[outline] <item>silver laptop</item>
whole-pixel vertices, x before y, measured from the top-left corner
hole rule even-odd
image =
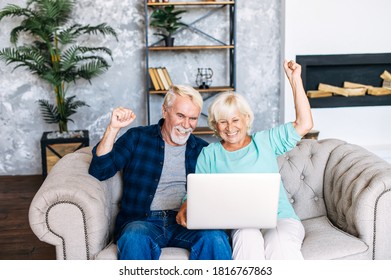
[[[279,173],[220,173],[218,174],[189,174],[187,178],[187,228],[192,229],[228,229],[251,228],[272,228],[276,226],[277,218],[278,202],[281,178]]]

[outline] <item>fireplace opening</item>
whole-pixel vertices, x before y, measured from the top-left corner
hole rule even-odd
[[[317,90],[320,83],[341,87],[345,81],[377,87],[381,87],[383,80],[380,76],[385,70],[391,72],[391,53],[383,53],[379,54],[352,54],[330,55],[304,55],[296,56],[296,60],[302,67],[302,77],[304,85],[306,91],[313,90]],[[335,95],[327,97],[313,98],[309,98],[310,103],[312,108],[325,108],[342,107],[365,106],[382,106],[391,105],[391,95],[374,96],[366,94],[362,96],[351,96],[347,97],[339,95]]]

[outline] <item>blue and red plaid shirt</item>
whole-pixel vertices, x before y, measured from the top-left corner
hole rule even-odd
[[[131,128],[116,141],[111,152],[99,157],[96,154],[97,144],[92,151],[93,157],[89,169],[89,173],[96,178],[102,181],[114,176],[118,171],[122,170],[123,181],[124,185],[120,211],[117,216],[115,230],[115,238],[120,233],[123,226],[129,222],[136,220],[144,220],[149,214],[150,210],[150,206],[154,197],[162,172],[164,159],[164,151],[165,143],[162,137],[161,130],[164,120],[165,119],[161,119],[158,124],[149,126]],[[195,172],[197,158],[203,147],[209,144],[200,138],[191,135],[187,141],[185,157],[186,175]]]

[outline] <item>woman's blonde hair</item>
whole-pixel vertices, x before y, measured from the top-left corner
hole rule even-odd
[[[243,96],[234,92],[227,92],[225,93],[220,93],[219,95],[213,102],[209,107],[208,112],[208,121],[209,127],[213,130],[215,135],[218,136],[217,129],[217,122],[222,119],[228,119],[234,115],[238,111],[245,116],[249,116],[249,124],[247,130],[248,135],[251,130],[252,124],[254,120],[254,114],[249,104]]]
[[[203,99],[200,93],[192,87],[191,86],[181,85],[171,85],[169,89],[164,98],[163,105],[163,107],[168,108],[172,107],[177,95],[184,97],[185,96],[189,97],[192,101],[195,104],[202,110],[203,103]]]

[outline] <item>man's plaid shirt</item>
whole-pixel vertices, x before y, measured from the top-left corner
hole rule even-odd
[[[158,124],[149,126],[131,128],[116,141],[111,152],[99,157],[96,154],[97,145],[92,149],[93,156],[89,170],[89,174],[102,181],[114,176],[117,172],[122,170],[123,181],[124,185],[120,211],[117,217],[115,229],[115,237],[119,234],[123,226],[129,222],[136,220],[143,220],[148,216],[153,198],[159,182],[163,167],[164,157],[164,148],[165,144],[161,132],[161,127],[164,121],[162,118]],[[209,144],[205,141],[191,134],[187,142],[185,157],[186,175],[195,172],[197,158],[203,147]]]

